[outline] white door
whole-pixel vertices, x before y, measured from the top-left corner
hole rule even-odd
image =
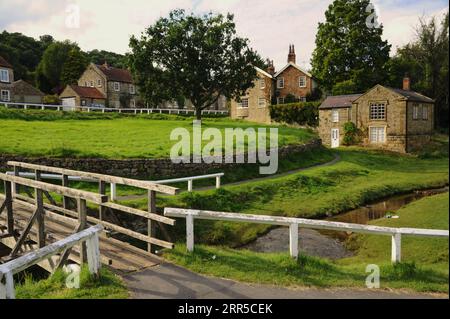
[[[62,99],[63,110],[66,111],[70,111],[74,108],[76,103],[75,98],[66,98]]]
[[[338,148],[340,145],[340,136],[339,129],[332,129],[331,132],[331,147],[334,148]]]

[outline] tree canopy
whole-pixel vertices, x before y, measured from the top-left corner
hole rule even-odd
[[[375,13],[370,10],[371,6],[370,0],[335,0],[328,8],[325,14],[327,20],[323,23],[319,23],[318,32],[316,36],[316,47],[312,59],[312,72],[326,91],[330,92],[334,89],[339,92],[349,93],[362,92],[385,80],[387,75],[386,67],[389,60],[390,46],[387,42],[382,40],[383,26],[374,24]],[[352,90],[352,92],[347,92],[343,89]]]
[[[132,52],[129,56],[130,65],[142,95],[149,102],[157,105],[164,101],[177,99],[181,96],[190,100],[195,107],[198,119],[200,119],[202,110],[212,105],[222,96],[229,98],[238,98],[253,86],[253,81],[256,77],[254,66],[262,61],[258,54],[249,47],[248,40],[237,36],[233,15],[216,15],[211,13],[201,16],[187,15],[184,10],[176,10],[171,12],[167,18],[161,18],[146,30],[139,39],[132,37],[130,41],[130,45]]]

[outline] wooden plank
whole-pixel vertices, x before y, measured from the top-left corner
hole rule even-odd
[[[67,196],[63,196],[63,208],[66,209],[70,209],[70,200]],[[69,187],[69,179],[67,175],[62,175],[62,186],[65,187]]]
[[[14,166],[29,169],[37,170],[71,176],[78,176],[97,180],[101,180],[105,182],[124,185],[150,190],[169,195],[175,195],[179,192],[178,188],[171,187],[169,186],[156,184],[151,182],[132,179],[100,174],[80,171],[70,170],[61,168],[38,165],[19,162],[9,161],[7,165]]]
[[[299,228],[298,224],[291,224],[289,229],[290,231],[290,253],[291,257],[296,259],[298,258],[299,248],[298,250],[299,234]]]
[[[97,204],[100,204],[107,201],[108,197],[106,196],[90,192],[78,190],[61,186],[28,179],[19,177],[12,176],[0,173],[0,179],[6,181],[34,188],[37,188],[46,191],[53,192],[58,194],[76,198],[81,198]]]
[[[41,213],[39,209],[36,209],[29,220],[25,228],[22,232],[19,238],[10,255],[11,257],[15,257],[19,251],[30,231],[38,215]]]
[[[176,221],[173,219],[166,217],[153,213],[151,213],[133,208],[127,207],[122,205],[109,202],[105,203],[104,202],[101,206],[107,207],[116,210],[124,212],[149,219],[173,226],[175,225]]]
[[[337,222],[296,218],[272,216],[256,215],[221,212],[206,211],[172,208],[165,208],[165,216],[184,218],[188,215],[192,215],[196,219],[229,221],[275,225],[282,226],[289,226],[292,224],[298,224],[301,228],[317,229],[332,230],[371,234],[386,235],[391,236],[398,233],[415,236],[445,237],[449,237],[449,230],[443,230],[418,229],[404,228],[383,227],[370,225],[365,225]]]
[[[13,199],[12,195],[13,187],[11,182],[6,181],[4,182],[5,194],[5,198],[7,214],[7,225],[8,233],[10,234],[14,234],[14,226],[13,205]]]
[[[148,214],[155,214],[156,212],[156,193],[153,191],[148,191]],[[148,219],[147,224],[147,234],[149,238],[155,237],[156,235],[156,229],[151,219]],[[152,253],[152,247],[151,243],[148,243],[147,250],[150,253]]]
[[[87,206],[86,201],[82,199],[78,199],[77,201],[78,215],[79,229],[84,230],[87,226]],[[86,245],[83,241],[80,245],[80,259],[82,264],[86,262],[87,255],[86,250]]]

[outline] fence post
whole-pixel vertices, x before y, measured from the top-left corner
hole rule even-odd
[[[36,188],[35,190],[36,206],[38,213],[36,218],[37,228],[38,228],[37,235],[37,239],[38,247],[41,248],[45,247],[45,224],[44,226],[45,219],[44,215],[45,213],[44,209],[43,192],[41,189]],[[39,181],[41,178],[41,174],[38,170],[35,173],[36,180]]]
[[[186,217],[186,231],[187,241],[186,243],[188,252],[193,252],[194,250],[194,217],[192,214],[188,214]]]
[[[221,187],[221,176],[217,176],[216,179],[216,189],[220,189]]]
[[[193,190],[193,180],[188,180],[188,192],[192,192]]]
[[[77,200],[78,211],[79,227],[80,232],[81,231],[85,229],[86,229],[87,223],[87,209],[86,200],[79,198]],[[80,264],[81,264],[85,263],[86,259],[86,244],[87,243],[83,242],[80,245]]]
[[[13,206],[13,200],[12,191],[13,187],[11,182],[4,181],[5,191],[5,199],[6,203],[7,219],[7,226],[8,234],[12,235],[13,233],[14,235],[14,227]]]
[[[291,257],[297,259],[298,257],[298,240],[299,242],[298,233],[299,225],[297,224],[291,224],[289,228],[290,228],[290,253]]]
[[[111,200],[114,201],[116,200],[117,194],[117,188],[115,183],[111,183],[110,185],[111,191]]]
[[[156,192],[154,191],[148,191],[148,212],[151,213],[156,213]],[[151,219],[149,217],[148,222],[148,237],[151,238],[155,235],[155,226]],[[147,249],[150,254],[152,251],[152,244],[148,243]]]
[[[20,185],[19,185],[15,183],[13,184],[14,188],[14,194],[19,194],[20,192]],[[14,176],[19,177],[20,175],[20,168],[16,166],[14,166]]]
[[[4,288],[1,288],[2,284],[0,282],[0,297],[0,299],[2,295],[5,295],[5,298],[8,299],[15,299],[14,279],[13,276],[12,272],[7,272],[9,273],[4,274],[5,278],[5,284]],[[4,290],[4,292],[1,291],[2,290]],[[1,280],[1,276],[0,278]]]
[[[70,202],[68,197],[64,196],[63,197],[63,208],[66,209],[70,209]],[[62,186],[65,187],[69,187],[69,179],[67,175],[62,175]]]
[[[105,182],[100,180],[99,183],[99,194],[104,195],[106,195],[106,184]],[[103,217],[105,210],[105,209],[101,204],[99,207],[99,220],[103,221]]]
[[[87,257],[88,265],[90,273],[94,275],[94,276],[98,276],[99,274],[99,270],[101,266],[100,256],[99,241],[99,235],[100,234],[96,233],[86,241],[87,249]]]
[[[397,233],[392,236],[392,263],[397,263],[401,262],[401,234],[399,233]]]

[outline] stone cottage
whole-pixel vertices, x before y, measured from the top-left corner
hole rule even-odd
[[[431,139],[434,127],[434,100],[410,89],[410,78],[404,78],[403,90],[379,85],[360,95],[332,96],[327,98],[319,108],[319,115],[320,119],[319,132],[324,144],[331,147],[338,147],[342,145],[345,133],[344,126],[346,122],[353,122],[361,133],[361,145],[365,146],[389,150],[403,153],[412,152],[419,149]]]
[[[0,102],[8,102],[12,101],[12,92],[13,88],[12,84],[14,80],[14,75],[13,66],[7,61],[2,57],[0,55]]]
[[[43,98],[45,94],[30,84],[22,80],[17,81],[13,82],[13,96],[12,101],[18,103],[24,103],[39,104],[43,103]]]
[[[84,107],[105,107],[106,101],[106,96],[100,91],[96,88],[90,87],[85,87],[74,85],[68,85],[61,94],[60,97],[64,110],[71,110],[77,107],[83,106]]]
[[[82,87],[95,89],[101,93],[105,99],[103,103],[106,107],[113,108],[134,108],[143,105],[139,98],[138,89],[134,84],[130,70],[115,68],[110,66],[106,63],[102,65],[98,65],[91,63],[78,81],[78,87]],[[60,99],[67,104],[72,103],[73,101],[73,96],[68,96],[64,94],[68,91],[73,94],[69,87],[60,95]],[[99,95],[95,95],[95,99],[101,100]]]
[[[234,119],[244,119],[249,121],[265,123],[271,123],[270,112],[269,106],[273,102],[279,104],[284,104],[287,97],[292,97],[297,101],[306,101],[308,95],[312,93],[318,86],[316,81],[310,73],[306,71],[296,64],[296,55],[294,45],[289,45],[288,64],[276,73],[273,62],[269,62],[269,68],[265,71],[257,68],[257,78],[254,82],[254,87],[248,90],[247,94],[239,99],[241,101],[231,100],[231,117]]]

